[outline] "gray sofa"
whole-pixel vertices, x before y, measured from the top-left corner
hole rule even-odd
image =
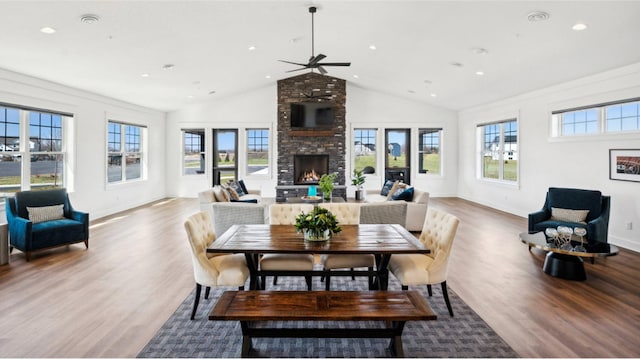
[[[405,228],[410,231],[421,231],[423,226],[428,205],[429,193],[414,187],[413,199],[411,201],[407,201],[407,208]],[[367,190],[364,201],[368,203],[378,203],[392,200],[387,196],[381,195],[379,190]]]

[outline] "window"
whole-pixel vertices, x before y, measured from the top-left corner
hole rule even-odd
[[[442,132],[442,128],[432,128],[430,129],[419,129],[419,173],[440,174],[441,162],[440,150],[441,146]]]
[[[552,136],[557,137],[586,135],[597,135],[607,133],[634,132],[640,131],[640,98],[631,99],[611,102],[572,109],[562,110],[552,112]]]
[[[238,143],[237,139],[238,129],[213,129],[213,185],[219,185],[231,181],[235,181],[238,177],[238,170],[236,158]]]
[[[356,170],[361,170],[366,174],[373,174],[376,170],[376,145],[377,129],[354,129],[354,161],[353,168]]]
[[[205,133],[204,129],[189,129],[187,130],[182,130],[183,144],[183,174],[188,175],[205,174]]]
[[[142,160],[143,156],[142,151],[142,135],[145,128],[140,126],[110,121],[108,123],[108,154],[107,169],[108,183],[128,182],[141,179],[143,176]]]
[[[481,174],[482,178],[492,179],[513,182],[518,181],[518,143],[517,120],[511,119],[507,121],[479,126],[482,138],[482,142],[481,161],[482,161]]]
[[[22,190],[35,190],[65,187],[66,153],[65,149],[64,136],[65,123],[73,117],[69,114],[56,113],[17,106],[0,106],[0,197],[5,197]]]
[[[247,129],[247,175],[269,175],[269,129]]]

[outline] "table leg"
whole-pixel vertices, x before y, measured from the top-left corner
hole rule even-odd
[[[581,281],[586,280],[586,274],[582,258],[575,256],[561,254],[553,252],[548,252],[543,267],[545,273],[555,277],[571,280]]]
[[[404,327],[405,321],[399,322],[393,322],[393,328],[395,332],[396,330],[396,335],[391,338],[389,348],[393,356],[398,357],[404,357],[404,354],[402,340],[402,332]]]
[[[242,338],[241,357],[246,358],[244,357],[249,357],[250,350],[252,349],[252,339],[250,335],[248,335],[248,327],[249,323],[247,322],[241,321],[241,326],[243,334]]]
[[[376,261],[377,266],[378,278],[377,289],[382,290],[388,290],[388,280],[389,276],[388,265],[390,261],[391,254],[385,254],[381,256],[378,261],[378,257]]]
[[[249,290],[255,290],[260,289],[258,273],[258,256],[250,253],[245,253],[245,257],[250,274],[250,281]]]

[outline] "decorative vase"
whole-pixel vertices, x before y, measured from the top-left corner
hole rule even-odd
[[[307,241],[326,241],[330,239],[331,237],[331,233],[329,229],[328,229],[321,233],[317,233],[313,231],[309,230],[305,230],[303,231],[304,239]]]
[[[331,202],[332,196],[332,191],[325,191],[327,192],[323,192],[323,203],[324,201],[326,203]]]

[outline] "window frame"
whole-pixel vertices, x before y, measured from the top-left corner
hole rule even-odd
[[[207,161],[206,146],[206,128],[182,128],[181,131],[181,172],[182,176],[206,176],[207,170],[206,159]],[[187,146],[192,146],[194,143],[187,144],[187,139],[186,137],[187,133],[194,135],[199,134],[200,140],[200,146],[199,150],[200,162],[201,165],[200,170],[196,170],[195,173],[187,173],[186,170],[189,167],[186,165],[187,159]],[[192,152],[195,153],[196,151]]]
[[[271,128],[267,127],[251,127],[243,129],[245,133],[244,140],[245,153],[244,160],[245,162],[244,167],[245,175],[248,177],[254,177],[252,178],[261,177],[270,178],[272,171],[272,151],[273,147],[271,135],[272,133]],[[249,148],[251,144],[251,139],[250,135],[251,131],[266,131],[266,136],[261,136],[258,138],[265,139],[266,137],[266,173],[252,173],[249,168],[250,164],[249,156],[251,152]],[[238,143],[238,147],[242,144]]]
[[[581,106],[551,111],[551,137],[560,139],[581,138],[592,138],[600,136],[627,135],[631,134],[636,135],[640,135],[640,97],[634,97],[621,100],[610,101],[591,105]],[[595,130],[589,133],[569,134],[565,133],[564,128],[565,124],[564,117],[567,114],[572,114],[596,110],[597,116]],[[624,130],[614,130],[610,129],[608,114],[608,110],[615,106],[622,106],[635,103],[636,107],[636,115],[627,118],[636,118],[636,129]],[[628,117],[620,117],[621,121]]]
[[[417,151],[418,163],[418,174],[421,174],[437,176],[442,176],[443,162],[442,153],[443,127],[435,127],[433,128],[418,128],[417,132],[418,138],[418,147]],[[438,146],[439,164],[437,173],[430,172],[424,168],[424,160],[423,156],[424,152],[423,148],[424,146],[424,137],[422,137],[428,133],[438,133]]]
[[[374,141],[373,145],[375,149],[374,152],[374,160],[372,166],[374,168],[374,172],[365,174],[365,176],[375,176],[379,173],[378,164],[379,159],[378,158],[379,149],[378,143],[380,130],[379,128],[365,127],[352,127],[352,139],[353,147],[351,147],[352,153],[352,159],[351,164],[352,170],[357,169],[356,164],[357,152],[355,146],[357,145],[356,142],[359,139],[366,138],[362,136],[356,136],[356,131],[373,131],[373,137],[369,133],[366,137],[368,139],[372,139]],[[372,143],[367,143],[370,145]]]
[[[519,121],[517,116],[513,116],[499,121],[479,124],[477,125],[478,143],[478,178],[484,181],[501,183],[511,185],[519,185],[520,179],[520,175],[519,171],[520,165],[519,156],[520,158],[519,133]],[[516,139],[515,144],[516,148],[515,153],[515,159],[516,163],[515,168],[515,180],[505,179],[505,154],[507,153],[505,145],[506,141],[505,128],[505,124],[516,123],[515,133]],[[497,152],[498,174],[497,178],[489,177],[485,176],[485,161],[488,153]],[[499,140],[496,149],[492,149],[488,152],[487,141],[487,136],[486,129],[490,126],[498,126],[498,131],[496,136]],[[514,161],[513,157],[506,159],[508,161]],[[488,144],[490,145],[496,141],[492,141]],[[495,157],[493,153],[490,157]],[[494,135],[496,132],[492,132]]]
[[[116,120],[108,117],[106,129],[107,136],[106,141],[106,159],[105,163],[106,169],[106,176],[105,180],[108,187],[128,184],[147,180],[146,155],[146,149],[147,127],[143,125]],[[120,157],[120,179],[116,181],[111,181],[109,172],[110,160],[111,157]],[[138,158],[139,168],[139,177],[127,178],[127,157]],[[119,130],[118,134],[119,140],[116,142],[111,140],[111,124],[119,126]],[[137,134],[133,135],[127,132],[128,126],[138,130]],[[129,151],[130,143],[137,143],[137,151]],[[118,143],[119,150],[111,150],[110,143]],[[131,138],[138,138],[137,142],[130,142]]]

